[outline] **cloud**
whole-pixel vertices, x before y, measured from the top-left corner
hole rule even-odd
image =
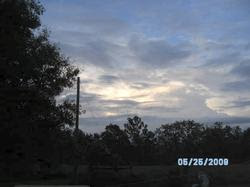
[[[139,60],[140,64],[141,65],[145,65],[149,67],[160,68],[164,68],[168,67],[172,65],[175,65],[185,58],[189,57],[191,55],[191,51],[186,49],[182,48],[182,46],[174,46],[167,43],[166,41],[162,40],[145,40],[137,38],[133,38],[129,43],[130,50],[133,51],[135,57]]]
[[[223,85],[222,90],[224,91],[239,92],[248,92],[250,91],[249,87],[250,89],[250,81],[248,80],[242,80],[240,81],[228,82]]]
[[[176,45],[169,44],[166,40],[160,39],[154,40],[156,39],[139,38],[136,35],[129,37],[121,42],[117,39],[111,41],[104,38],[96,38],[91,35],[88,35],[81,33],[69,31],[63,34],[63,38],[72,38],[71,41],[72,42],[66,41],[64,43],[60,42],[59,45],[65,54],[80,62],[87,64],[91,64],[104,69],[114,68],[133,67],[143,66],[157,68],[166,68],[177,64],[181,64],[184,60],[191,56],[192,52],[190,44]]]
[[[236,100],[234,100],[234,98],[229,99],[227,98],[225,102],[224,100],[224,104],[222,100],[223,99],[218,98],[214,98],[215,103],[220,104],[216,106],[221,109],[218,110],[224,111],[222,110],[233,109],[238,108],[240,110],[244,108],[250,107],[250,100],[246,98],[240,98]]]
[[[167,113],[175,113],[180,112],[181,108],[179,107],[174,107],[158,106],[147,106],[145,107],[141,107],[141,109],[147,111],[151,112],[153,111],[159,113],[157,114],[162,113],[164,113],[162,114]]]
[[[249,107],[250,105],[250,100],[237,100],[239,101],[234,101],[232,102],[233,106],[234,107],[238,107],[236,108],[240,107],[238,108],[245,107]]]
[[[84,64],[90,64],[107,69],[108,68],[112,68],[113,66],[114,61],[115,61],[112,55],[119,46],[116,45],[102,40],[97,40],[99,41],[90,41],[85,43],[83,42],[80,46],[76,46],[69,44],[60,44],[61,49],[66,52],[66,54],[72,57],[79,62],[83,63]],[[80,39],[84,41],[84,38]]]
[[[102,103],[111,104],[117,105],[121,107],[124,106],[128,106],[132,107],[140,104],[138,103],[140,102],[137,102],[133,100],[105,100],[101,101]]]
[[[223,55],[223,53],[218,56],[219,57],[214,57],[208,60],[206,66],[222,66],[229,65],[233,64],[238,63],[239,60],[241,60],[241,56],[240,52],[226,53],[225,51]],[[224,50],[226,50],[225,48]]]
[[[80,75],[82,81],[81,90],[81,102],[87,113],[83,115],[85,119],[84,124],[94,124],[95,119],[103,125],[108,124],[110,120],[119,121],[125,119],[128,114],[137,114],[156,124],[167,119],[199,118],[204,119],[226,119],[233,118],[237,121],[250,115],[249,104],[250,81],[249,52],[250,29],[249,22],[250,15],[247,1],[216,0],[196,2],[192,0],[188,3],[181,1],[167,1],[159,0],[157,3],[145,0],[144,4],[139,1],[80,1],[44,1],[46,10],[43,22],[52,32],[51,39],[61,47],[63,54],[70,57],[75,65],[84,66],[84,70]],[[60,99],[70,98],[75,99],[75,94],[70,90],[64,92]]]
[[[97,94],[82,92],[80,92],[80,101],[86,102],[90,102],[94,101],[99,100],[101,96]],[[65,100],[69,100],[72,101],[76,100],[76,92],[73,92],[73,90],[67,90],[69,91],[64,91],[63,94],[58,97],[57,100],[59,103]]]
[[[206,100],[207,106],[212,109],[220,113],[226,114],[229,117],[248,117],[250,113],[250,107],[248,102],[250,98],[249,97],[239,99],[233,95],[223,95],[225,96],[216,97],[212,97]]]
[[[100,77],[98,78],[100,82],[101,83],[108,84],[112,84],[120,79],[119,78],[119,77],[112,75],[100,75],[102,76],[98,76]]]
[[[152,87],[155,85],[153,83],[145,82],[133,82],[130,86],[131,88],[138,89],[143,89]]]
[[[231,73],[238,75],[241,77],[245,78],[249,78],[250,80],[250,60],[248,59],[249,60],[244,60],[244,61],[237,65],[232,69]]]

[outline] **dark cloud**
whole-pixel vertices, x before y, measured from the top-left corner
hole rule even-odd
[[[52,33],[51,38],[52,36],[52,40],[56,40],[54,41],[59,42],[60,45],[64,46],[64,44],[67,45],[65,44],[71,45],[75,44],[79,45],[83,43],[89,42],[90,41],[94,38],[93,33],[85,33],[80,31],[70,30],[56,30],[56,31]]]
[[[173,65],[177,64],[181,60],[191,55],[191,51],[184,49],[180,46],[174,46],[167,43],[166,41],[162,40],[144,40],[136,38],[135,38],[130,41],[129,46],[130,48],[133,52],[135,56],[140,62],[142,66],[145,65],[150,67],[161,68],[168,67],[169,65]]]
[[[237,63],[242,60],[242,56],[241,56],[240,52],[235,52],[229,53],[225,52],[222,54],[220,54],[209,59],[207,61],[204,65],[201,65],[201,67],[210,67],[223,66]]]
[[[246,60],[242,62],[238,65],[237,65],[232,69],[231,73],[233,73],[245,78],[250,78],[250,60],[248,60],[250,59]]]
[[[82,92],[80,94],[80,101],[84,102],[85,101],[89,102],[90,101],[95,101],[100,99],[100,95],[90,93]],[[76,98],[76,94],[69,94],[63,99],[71,100],[75,100]]]
[[[81,25],[83,30],[84,28],[87,32],[96,34],[97,36],[100,35],[109,36],[120,35],[121,33],[125,34],[128,29],[129,26],[126,23],[119,19],[112,17],[94,17],[93,15],[89,15],[92,17],[82,18],[76,20],[76,24],[80,24],[80,27]]]
[[[248,59],[249,60],[245,60],[238,64],[234,66],[232,70],[229,73],[229,75],[237,75],[241,80],[230,82],[225,83],[222,87],[223,92],[224,91],[242,92],[249,92],[250,90],[250,60]]]
[[[135,83],[131,83],[130,86],[131,88],[138,89],[143,89],[152,87],[153,85],[149,83],[141,82],[133,82]]]
[[[101,83],[108,84],[112,84],[119,80],[119,77],[112,75],[102,75],[98,77],[98,78],[100,82]]]
[[[249,89],[250,87],[250,81],[248,80],[243,80],[241,81],[237,81],[225,83],[222,88],[223,91],[229,91],[238,92],[242,92],[242,91],[246,92],[250,91]]]
[[[82,85],[83,84],[93,83],[94,81],[90,79],[85,79],[87,78],[84,79],[80,81]]]
[[[117,116],[121,113],[127,113],[127,111],[132,109],[140,105],[140,103],[133,100],[125,99],[124,100],[106,99],[101,97],[103,96],[96,94],[84,92],[81,92],[80,97],[80,103],[82,106],[82,108],[87,110],[86,115],[86,116],[94,118],[102,116],[106,116],[107,112],[116,114]],[[74,94],[69,94],[62,98],[64,101],[65,99],[72,100],[76,100],[76,95]]]
[[[93,105],[89,107],[93,107],[97,102],[100,107],[99,109],[100,111],[102,107],[110,107],[115,105],[117,108],[128,107],[134,107],[140,104],[140,103],[133,100],[126,99],[122,100],[108,99],[103,99],[101,95],[90,93],[85,92],[81,92],[80,95],[80,102],[85,103],[87,103]],[[74,100],[76,99],[76,95],[74,94],[68,94],[62,99]]]
[[[156,106],[148,106],[146,107],[141,107],[142,110],[149,111],[153,111],[159,113],[157,112],[164,113],[171,113],[175,112],[173,113],[180,112],[181,110],[181,108],[179,107],[172,107]]]
[[[233,106],[231,107],[235,107],[237,108],[240,107],[238,108],[250,106],[250,100],[240,100],[232,102]]]
[[[78,41],[79,44],[61,43],[59,45],[65,54],[72,57],[85,64],[92,64],[99,67],[106,68],[116,68],[121,65],[126,65],[116,60],[117,57],[122,56],[126,59],[126,50],[130,49],[136,62],[139,67],[143,67],[145,66],[157,68],[162,68],[174,65],[178,63],[191,55],[191,49],[187,49],[187,45],[169,45],[166,41],[162,40],[152,41],[154,40],[140,39],[131,39],[127,47],[129,48],[115,44],[107,40],[94,38],[88,35],[78,33],[74,36],[70,36],[71,38],[73,37],[72,41]],[[71,32],[68,34],[72,34]]]
[[[216,42],[214,41],[207,41],[206,45],[205,46],[205,50],[222,50],[235,49],[237,46],[238,48],[238,46],[231,43]]]
[[[84,92],[81,92],[80,95],[80,99],[84,100],[83,101],[87,99],[88,101],[93,100],[99,99],[101,96],[97,94]]]
[[[136,108],[140,105],[140,103],[132,100],[99,100],[100,108],[105,112],[114,113],[116,115],[128,113],[128,111],[131,111]]]
[[[250,106],[250,100],[246,99],[239,99],[237,100],[236,100],[228,102],[228,105],[220,106],[220,109],[223,109],[221,110],[226,109],[238,108],[242,109],[242,108]]]
[[[133,100],[104,100],[101,102],[108,104],[116,104],[122,106],[134,106],[139,105],[139,102],[137,102]]]
[[[109,42],[103,41],[104,40],[99,40],[97,41],[90,41],[86,43],[83,42],[81,46],[76,46],[68,44],[60,44],[60,46],[65,53],[70,56],[71,56],[79,61],[84,64],[92,64],[99,67],[106,68],[112,68],[115,60],[114,60],[112,55],[111,54],[118,46],[115,45]]]

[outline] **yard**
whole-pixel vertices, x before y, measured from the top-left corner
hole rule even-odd
[[[221,186],[234,187],[245,187],[250,186],[250,164],[241,164],[239,165],[233,165],[226,167],[212,167],[200,168],[196,167],[184,168],[178,168],[175,166],[134,166],[132,170],[122,170],[118,172],[111,170],[99,170],[92,173],[91,175],[88,173],[87,166],[80,166],[78,172],[78,184],[92,184],[92,186],[122,187],[135,187],[133,186],[154,187],[169,186],[173,187],[174,185],[179,186],[183,183],[185,187],[191,186],[191,184],[195,182],[198,171],[203,171],[209,176],[212,186],[217,187]],[[0,187],[11,187],[15,184],[41,184],[60,185],[72,184],[71,181],[72,176],[71,175],[72,167],[64,165],[57,171],[57,175],[52,175],[47,177],[43,179],[35,179],[29,180],[25,179],[13,181],[7,181],[0,183]]]

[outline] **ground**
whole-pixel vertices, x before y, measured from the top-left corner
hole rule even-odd
[[[195,178],[197,174],[197,172],[202,171],[206,172],[209,176],[212,182],[212,187],[237,187],[245,187],[250,186],[250,164],[239,164],[237,165],[233,165],[226,167],[206,167],[200,168],[196,167],[186,168],[179,168],[175,166],[134,166],[132,171],[128,170],[122,170],[117,173],[111,170],[103,170],[97,171],[92,175],[90,180],[90,175],[87,175],[87,166],[80,166],[79,171],[79,175],[78,182],[82,184],[86,184],[91,183],[97,186],[121,187],[124,186],[130,187],[139,186],[148,187],[155,186],[153,187],[169,186],[169,173],[173,176],[177,176],[178,183],[183,176],[188,177],[192,181],[189,183],[185,182],[184,187],[188,187]],[[63,165],[61,169],[60,175],[47,177],[46,179],[28,180],[17,181],[9,182],[4,182],[0,183],[0,187],[11,187],[15,184],[68,184],[72,183],[70,175],[72,167]],[[125,183],[127,185],[121,185]]]

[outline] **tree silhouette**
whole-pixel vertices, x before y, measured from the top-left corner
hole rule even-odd
[[[123,159],[126,159],[127,155],[127,150],[129,149],[130,143],[127,135],[123,130],[122,131],[118,125],[111,124],[107,126],[106,125],[105,131],[101,134],[101,138],[102,140],[107,146],[111,152],[111,153],[120,155]]]
[[[30,172],[38,156],[45,160],[51,160],[52,156],[51,152],[56,145],[55,136],[67,125],[72,126],[74,118],[74,104],[68,102],[58,105],[56,103],[55,96],[59,95],[65,87],[70,87],[72,86],[79,71],[69,63],[69,59],[63,56],[57,47],[49,41],[47,29],[41,29],[40,17],[44,10],[40,3],[34,0],[11,0],[7,1],[1,1],[0,6],[0,90],[0,116],[1,126],[0,131],[1,145],[1,154],[4,154],[6,168],[15,168],[17,161],[16,159],[20,159],[19,163],[23,163]]]
[[[147,162],[145,161],[150,162],[154,159],[152,153],[154,152],[154,148],[155,138],[154,133],[148,130],[147,125],[143,122],[141,118],[137,116],[132,117],[134,118],[128,118],[128,123],[124,124],[124,130],[127,134],[129,138],[129,140],[131,144],[128,154],[131,160],[138,163]]]

